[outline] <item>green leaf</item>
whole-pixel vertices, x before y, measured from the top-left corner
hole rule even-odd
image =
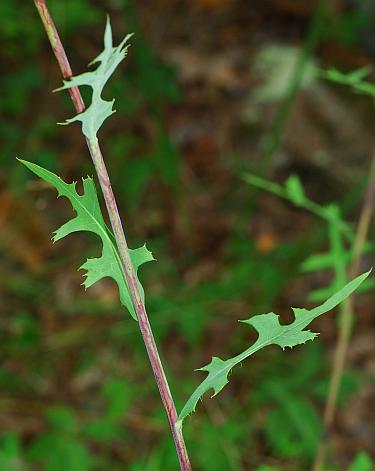
[[[119,379],[113,379],[107,382],[104,386],[103,390],[103,394],[107,400],[108,403],[107,408],[105,415],[106,419],[110,421],[114,421],[119,419],[124,416],[124,414],[128,407],[131,399],[131,391],[128,386],[128,383],[123,380],[118,378]]]
[[[279,316],[274,313],[263,314],[255,316],[241,322],[248,324],[255,328],[258,333],[258,338],[256,342],[239,355],[227,360],[222,360],[217,357],[213,357],[211,363],[199,369],[208,373],[207,377],[196,389],[190,397],[183,408],[179,416],[179,425],[181,426],[184,419],[195,410],[196,405],[199,400],[208,390],[212,389],[214,392],[213,396],[217,395],[225,386],[228,382],[228,375],[235,366],[261,349],[270,345],[278,345],[283,349],[305,343],[306,341],[314,339],[318,334],[314,333],[309,330],[304,330],[314,319],[334,308],[350,295],[367,277],[370,271],[359,276],[350,282],[321,305],[311,310],[297,308],[293,308],[295,319],[290,325],[281,325],[279,321]]]
[[[89,177],[83,180],[83,195],[78,195],[75,182],[67,184],[59,177],[53,173],[31,162],[20,160],[24,165],[41,178],[54,186],[58,192],[58,196],[63,196],[69,199],[76,213],[76,217],[70,220],[54,232],[53,242],[55,242],[74,232],[85,231],[94,233],[100,237],[103,244],[101,257],[89,259],[79,268],[86,271],[83,285],[88,288],[101,279],[107,277],[113,278],[118,285],[121,304],[127,308],[134,319],[136,319],[136,315],[129,292],[117,248],[114,243],[114,238],[104,222],[93,179]],[[155,259],[145,245],[134,250],[129,249],[135,273],[142,264]],[[137,278],[143,298],[145,293]]]
[[[331,251],[326,253],[319,253],[313,254],[303,261],[300,267],[302,272],[314,272],[330,268],[334,268],[334,255]],[[351,254],[349,251],[345,251],[345,263],[347,264],[351,259]]]
[[[55,406],[50,408],[46,413],[48,420],[53,427],[57,430],[64,432],[70,433],[74,433],[77,429],[77,423],[76,418],[73,411],[66,407],[59,406]]]
[[[302,206],[306,203],[306,198],[302,184],[298,176],[296,175],[291,175],[287,180],[285,184],[285,188],[288,196],[290,200],[297,206]]]
[[[353,85],[351,86],[357,85],[362,82],[362,80],[368,76],[371,72],[371,67],[367,66],[358,69],[353,71],[349,73],[344,73],[334,68],[329,68],[331,69],[321,71],[321,75],[326,79],[336,83],[347,85]]]
[[[123,431],[123,427],[110,421],[100,418],[102,419],[96,419],[91,421],[84,427],[83,431],[86,436],[92,439],[104,442],[110,442],[117,439],[117,440],[122,438]]]
[[[348,471],[371,471],[373,468],[374,463],[373,462],[367,453],[363,452],[359,452],[361,453],[358,453],[354,461],[349,468]]]
[[[336,205],[322,206],[316,203],[307,197],[300,179],[295,174],[289,177],[283,186],[265,179],[256,175],[249,173],[245,173],[243,176],[244,181],[256,187],[274,194],[291,202],[298,207],[304,208],[329,223],[336,224],[341,231],[348,236],[351,232],[350,226],[344,221],[340,217],[336,217],[334,213],[336,210]]]
[[[25,469],[25,464],[21,456],[21,445],[19,437],[13,433],[7,431],[2,437],[0,443],[0,469],[3,471],[21,471]]]
[[[133,34],[128,34],[118,46],[113,47],[112,32],[108,16],[106,26],[104,37],[104,49],[99,56],[92,61],[89,65],[100,63],[96,70],[73,77],[68,81],[64,81],[64,85],[56,91],[84,85],[92,87],[92,98],[90,106],[83,112],[60,124],[67,124],[77,121],[81,121],[83,134],[90,140],[96,140],[96,136],[98,131],[106,119],[116,111],[113,109],[114,99],[110,101],[104,100],[101,96],[104,87],[107,82],[119,64],[126,56],[129,45],[125,45]]]
[[[275,398],[278,402],[277,407],[267,413],[264,431],[267,437],[267,441],[274,449],[277,454],[285,457],[298,456],[313,457],[318,443],[318,439],[321,433],[321,425],[319,416],[315,409],[309,401],[305,399],[293,394],[283,387],[283,383],[279,381],[273,385],[278,387],[273,391]],[[300,417],[304,417],[303,422]]]
[[[75,437],[53,431],[39,436],[32,442],[28,453],[29,461],[37,462],[37,469],[42,469],[45,471],[89,471],[93,469],[93,458],[85,444]]]
[[[322,77],[333,82],[352,87],[354,91],[365,94],[374,98],[375,98],[375,84],[364,80],[371,72],[371,67],[367,66],[362,68],[346,74],[341,72],[336,69],[329,69],[321,73]]]

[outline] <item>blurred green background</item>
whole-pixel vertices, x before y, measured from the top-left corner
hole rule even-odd
[[[375,118],[373,98],[322,79],[319,70],[334,67],[348,72],[374,63],[374,1],[224,0],[52,0],[48,3],[75,73],[81,73],[101,49],[106,13],[110,13],[115,42],[129,32],[135,32],[129,54],[111,80],[104,95],[115,100],[116,114],[103,125],[100,140],[131,248],[146,243],[158,261],[140,269],[149,315],[179,409],[203,376],[193,370],[209,362],[211,356],[230,357],[249,345],[255,335],[236,320],[273,310],[285,321],[291,320],[290,306],[312,306],[337,277],[332,265],[306,262],[313,254],[329,252],[329,231],[324,220],[243,180],[247,171],[282,184],[294,173],[310,198],[323,206],[334,202],[350,225],[357,222],[371,158]],[[60,127],[55,124],[75,114],[67,93],[50,93],[61,84],[59,71],[32,1],[0,2],[0,119],[0,306],[0,471],[44,470],[53,471],[119,470],[172,471],[178,467],[171,438],[136,323],[119,306],[117,289],[110,279],[84,291],[78,266],[101,249],[98,241],[80,232],[52,246],[51,233],[71,216],[70,206],[16,161],[18,157],[38,163],[71,182],[94,172],[79,126]],[[282,354],[276,347],[260,353],[231,375],[230,384],[216,399],[205,398],[184,428],[194,468],[201,471],[308,470],[316,452],[337,329],[333,312],[314,323],[314,330],[322,333],[315,342]],[[328,470],[370,471],[375,453],[374,321],[370,290],[356,301],[356,320],[339,401]],[[361,261],[361,272],[374,263],[371,243]]]

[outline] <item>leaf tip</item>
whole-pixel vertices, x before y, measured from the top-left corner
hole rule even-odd
[[[106,16],[106,23],[104,37],[104,45],[105,49],[109,49],[113,47],[112,36],[112,30],[111,28],[110,17],[108,13]]]

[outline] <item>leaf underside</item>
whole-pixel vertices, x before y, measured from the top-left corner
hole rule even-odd
[[[136,315],[123,271],[117,248],[113,242],[114,238],[104,222],[93,179],[89,177],[83,179],[83,195],[78,195],[76,188],[76,182],[66,183],[59,177],[53,173],[31,162],[19,160],[30,170],[41,178],[55,187],[58,192],[58,196],[63,196],[69,199],[77,215],[54,232],[53,241],[55,242],[74,232],[83,231],[91,232],[99,236],[103,242],[101,257],[88,259],[79,269],[85,270],[83,285],[88,288],[101,279],[107,277],[114,279],[118,286],[121,304],[127,308],[132,316],[136,320]],[[155,259],[145,245],[134,250],[129,249],[130,255],[135,273],[142,264]],[[144,299],[144,290],[137,277],[142,296]]]
[[[272,312],[267,314],[256,315],[242,322],[255,328],[258,333],[258,337],[254,344],[238,355],[228,360],[222,360],[217,357],[213,357],[210,364],[204,366],[198,370],[208,372],[207,376],[204,380],[196,389],[190,397],[183,408],[179,416],[179,421],[180,427],[185,418],[194,411],[199,400],[208,390],[213,389],[213,396],[217,395],[225,386],[228,382],[228,375],[235,366],[261,349],[270,345],[277,345],[283,349],[305,343],[306,341],[314,339],[318,334],[304,329],[316,318],[334,308],[349,296],[366,279],[370,271],[359,276],[347,284],[321,305],[311,310],[296,308],[292,308],[295,319],[288,325],[281,325],[279,321],[279,316]]]
[[[118,46],[113,47],[112,32],[109,17],[107,17],[106,27],[104,37],[104,49],[89,65],[100,63],[95,70],[72,77],[69,81],[63,81],[64,85],[55,91],[65,90],[72,87],[87,86],[92,87],[92,98],[90,106],[84,111],[60,124],[68,124],[77,121],[81,121],[83,134],[90,140],[95,140],[98,131],[106,119],[116,111],[113,109],[114,99],[110,101],[104,100],[101,95],[104,87],[111,76],[119,64],[126,56],[129,45],[125,45],[133,34],[128,34]]]

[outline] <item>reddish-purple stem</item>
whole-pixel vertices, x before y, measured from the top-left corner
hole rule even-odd
[[[175,406],[164,371],[149,321],[131,260],[122,224],[104,160],[97,140],[86,139],[87,145],[95,167],[103,194],[122,263],[122,267],[137,316],[139,325],[162,401],[164,405],[173,437],[180,465],[181,471],[191,471],[191,467],[181,428],[177,425],[178,417]],[[41,18],[64,79],[69,80],[73,74],[68,60],[57,31],[46,4],[45,0],[33,0]],[[85,106],[78,87],[73,87],[68,90],[77,113],[84,111]]]

